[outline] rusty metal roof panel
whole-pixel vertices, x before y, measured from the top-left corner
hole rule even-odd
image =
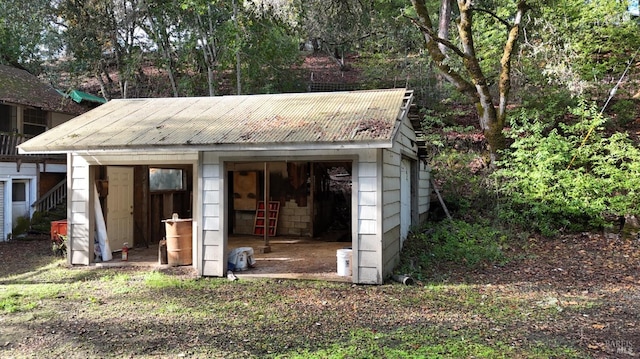
[[[345,92],[256,95],[180,98],[161,98],[113,100],[24,143],[20,147],[24,152],[123,149],[163,147],[241,145],[268,145],[328,143],[356,143],[360,142],[387,143],[391,141],[401,109],[406,105],[406,89]]]

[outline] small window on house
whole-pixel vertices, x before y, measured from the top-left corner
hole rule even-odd
[[[183,170],[179,169],[157,168],[149,168],[149,182],[151,191],[161,191],[180,190],[184,190],[184,181],[183,177],[184,175]]]
[[[26,183],[22,182],[14,182],[12,186],[12,201],[15,202],[25,202],[26,200]]]
[[[42,133],[46,131],[47,127],[47,114],[45,111],[37,109],[24,109],[23,114],[24,121],[23,122],[23,134],[28,135],[35,136]]]

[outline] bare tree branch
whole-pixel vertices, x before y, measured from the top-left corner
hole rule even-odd
[[[417,19],[404,15],[404,17],[408,19],[426,35],[430,37],[431,39],[439,44],[443,45],[454,52],[459,56],[463,58],[466,56],[461,50],[448,40],[441,38],[434,34],[431,29],[421,24]],[[441,49],[440,47],[441,52],[443,52]]]
[[[488,14],[500,22],[508,29],[511,27],[511,24],[510,24],[505,20],[501,18],[494,13],[488,10],[479,8],[474,8],[471,10],[481,12]]]

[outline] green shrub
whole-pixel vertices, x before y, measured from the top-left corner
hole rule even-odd
[[[448,147],[434,157],[431,162],[432,176],[448,209],[454,218],[465,219],[471,222],[475,222],[477,218],[491,219],[495,214],[496,203],[495,186],[486,165],[487,160],[478,151],[468,150],[461,151]]]
[[[15,221],[12,232],[13,237],[16,238],[27,233],[31,225],[31,222],[29,218],[25,216],[19,216]]]
[[[462,264],[470,268],[475,267],[483,263],[500,263],[504,261],[505,257],[502,248],[506,241],[506,236],[488,224],[476,223],[470,223],[460,220],[455,220],[451,221],[444,221],[437,223],[433,223],[432,231],[423,239],[431,243],[431,250],[429,254],[434,261]]]
[[[620,100],[611,105],[610,109],[615,116],[615,123],[619,126],[626,126],[635,120],[637,114],[636,107],[636,101],[632,100]]]
[[[425,232],[416,234],[405,243],[401,262],[396,272],[410,274],[420,281],[428,277],[430,270],[440,265],[452,264],[463,265],[468,268],[475,268],[483,265],[498,264],[504,264],[509,260],[504,251],[509,245],[508,236],[503,232],[491,226],[488,222],[472,223],[462,220],[447,220],[438,222],[428,222],[425,226]]]
[[[637,205],[640,201],[640,151],[624,133],[616,133],[606,138],[602,131],[606,120],[595,106],[583,103],[570,111],[576,118],[575,123],[561,123],[553,129],[534,118],[529,118],[523,113],[512,120],[509,135],[514,141],[509,150],[505,151],[495,176],[500,196],[499,214],[503,221],[512,223],[540,232],[545,235],[553,235],[561,231],[578,231],[609,226],[612,219],[628,214],[637,214],[640,210]]]

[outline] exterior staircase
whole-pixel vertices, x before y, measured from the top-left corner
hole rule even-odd
[[[65,178],[57,184],[50,190],[39,198],[33,205],[36,211],[43,213],[48,212],[62,204],[66,204],[67,192],[67,179]]]

